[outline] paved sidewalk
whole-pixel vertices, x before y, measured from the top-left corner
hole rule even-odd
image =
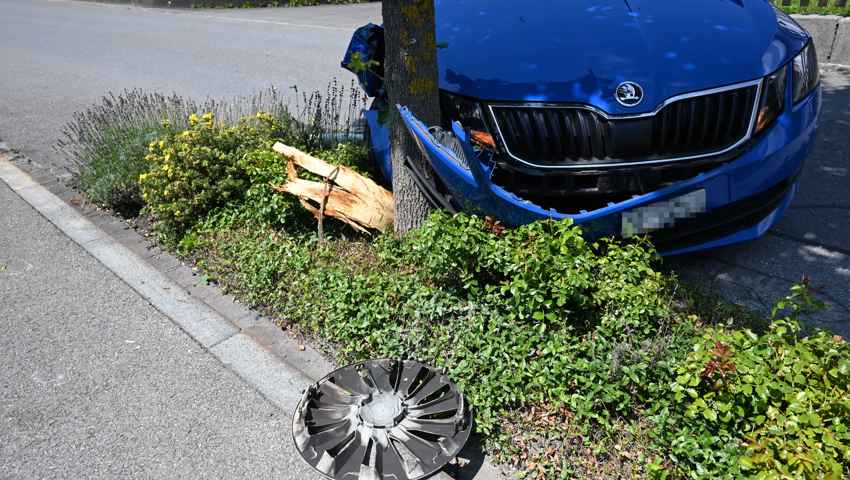
[[[263,398],[114,275],[65,236],[0,181],[0,405],[0,478],[235,478],[317,479],[302,463],[291,446],[289,416]]]

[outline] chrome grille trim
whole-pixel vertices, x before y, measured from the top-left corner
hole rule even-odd
[[[679,162],[723,155],[738,148],[752,138],[756,123],[763,82],[761,78],[760,79],[694,92],[679,95],[669,98],[651,112],[632,115],[611,115],[591,105],[583,104],[543,103],[486,103],[490,118],[495,126],[502,147],[510,157],[524,165],[540,169],[555,170],[584,170],[598,168],[609,168]],[[590,163],[571,165],[543,165],[534,163],[519,157],[510,151],[496,116],[494,108],[517,108],[576,109],[589,110],[607,120],[623,120],[654,117],[666,107],[681,100],[696,98],[751,87],[756,87],[753,104],[747,129],[745,135],[732,145],[721,150],[692,155],[646,160],[625,161],[608,163]]]

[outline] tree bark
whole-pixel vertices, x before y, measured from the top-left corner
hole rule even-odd
[[[430,172],[423,161],[421,152],[402,122],[395,105],[404,105],[427,125],[439,124],[440,116],[437,61],[437,47],[435,37],[435,23],[434,0],[384,0],[382,6],[385,34],[386,51],[385,64],[385,85],[388,95],[390,110],[392,173],[392,182],[395,205],[395,233],[401,237],[410,230],[422,224],[431,209],[429,202],[416,185],[404,164],[407,158],[416,163],[422,171]]]

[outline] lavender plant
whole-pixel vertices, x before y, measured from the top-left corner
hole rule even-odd
[[[354,82],[347,87],[334,78],[324,92],[316,91],[308,94],[293,87],[293,92],[287,95],[273,87],[227,101],[214,99],[199,101],[175,94],[169,95],[137,89],[127,90],[119,94],[110,93],[102,98],[101,102],[75,114],[72,121],[65,126],[55,149],[68,158],[75,172],[79,186],[95,203],[108,207],[125,216],[136,216],[143,205],[138,178],[150,168],[144,158],[151,142],[168,134],[188,129],[188,117],[193,114],[211,113],[221,124],[233,126],[242,118],[264,112],[275,118],[281,129],[277,134],[281,139],[307,149],[316,149],[362,137],[359,119],[365,98]]]
[[[157,93],[148,93],[137,89],[126,91],[117,95],[111,93],[103,97],[100,103],[74,115],[73,120],[63,128],[63,137],[57,142],[56,149],[67,157],[76,171],[79,185],[95,203],[111,207],[122,214],[131,215],[138,211],[142,204],[138,186],[138,176],[146,170],[144,157],[148,144],[170,128],[180,128],[185,126],[188,115],[202,107],[194,102],[176,95],[167,96]]]

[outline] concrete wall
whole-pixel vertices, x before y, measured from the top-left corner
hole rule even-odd
[[[812,34],[820,62],[846,65],[850,67],[850,18],[828,15],[793,15],[793,18]]]

